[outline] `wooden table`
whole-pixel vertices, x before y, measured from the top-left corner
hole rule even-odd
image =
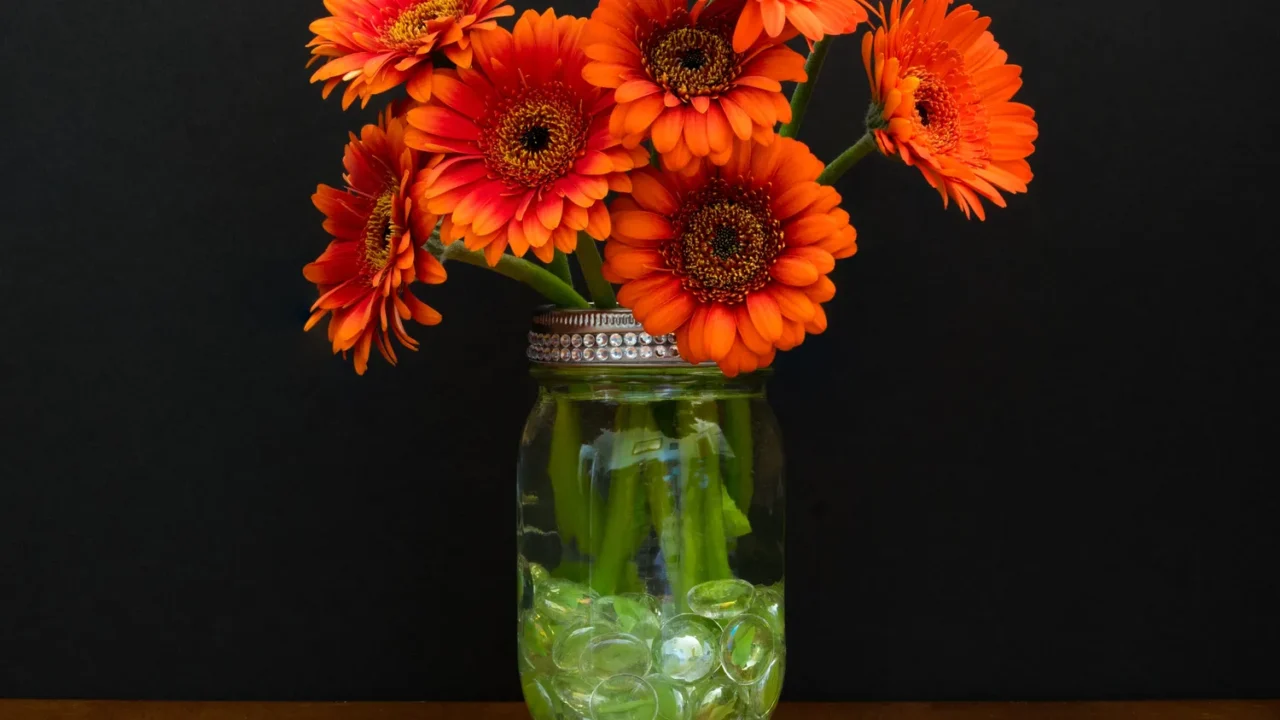
[[[0,700],[0,720],[473,720],[529,720],[522,705],[474,703],[294,703],[42,701]],[[773,717],[779,720],[1280,720],[1280,701],[1177,701],[1167,702],[987,703],[902,703],[784,704]]]

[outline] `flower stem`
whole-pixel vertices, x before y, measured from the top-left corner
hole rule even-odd
[[[591,579],[591,587],[603,595],[616,594],[627,561],[635,553],[632,543],[635,533],[634,524],[637,518],[635,508],[639,496],[640,467],[633,454],[642,433],[642,406],[625,403],[619,405],[616,414],[605,524],[601,547]]]
[[[566,254],[561,251],[557,250],[552,261],[546,266],[548,270],[554,274],[566,284],[572,287],[573,281]]]
[[[606,310],[613,309],[618,307],[612,285],[603,277],[602,268],[603,262],[596,241],[583,231],[578,238],[576,255],[596,309]]]
[[[792,120],[781,128],[780,133],[783,137],[795,138],[799,131],[830,47],[833,36],[828,35],[815,44],[805,64],[806,81],[797,85],[792,95],[791,104]]]
[[[721,473],[719,431],[715,436],[703,434],[698,440],[700,465],[706,484],[703,497],[704,535],[707,580],[731,579],[732,575],[727,555],[727,545],[723,509],[723,485]],[[719,430],[719,419],[715,400],[708,400],[700,405],[695,412],[700,420],[708,426]]]
[[[680,532],[679,587],[684,593],[704,580],[703,559],[703,543],[705,530],[703,526],[703,508],[705,497],[705,488],[701,487],[702,480],[697,471],[700,451],[697,434],[698,430],[697,401],[683,400],[678,402],[677,424],[679,455],[678,466],[680,502]],[[685,599],[682,594],[677,600],[685,608]]]
[[[724,401],[725,410],[722,425],[729,448],[724,463],[724,482],[730,496],[744,514],[748,513],[751,504],[754,488],[752,430],[752,412],[750,400],[746,398],[731,398]]]
[[[817,179],[818,183],[825,185],[832,185],[850,170],[856,164],[878,147],[874,135],[868,131],[858,142],[849,148],[827,166]]]
[[[536,264],[508,254],[503,255],[496,266],[490,266],[481,252],[467,250],[461,240],[446,246],[434,236],[427,244],[427,249],[443,262],[453,260],[494,271],[504,276],[524,283],[560,307],[577,308],[590,308],[589,302],[555,274]]]

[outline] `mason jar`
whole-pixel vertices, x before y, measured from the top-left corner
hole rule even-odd
[[[785,666],[784,591],[784,462],[779,428],[766,398],[767,371],[728,379],[714,365],[692,366],[683,360],[673,336],[650,337],[627,311],[545,309],[536,315],[528,349],[539,391],[522,437],[518,469],[518,661],[526,700],[534,720],[721,720],[769,718],[780,696]]]

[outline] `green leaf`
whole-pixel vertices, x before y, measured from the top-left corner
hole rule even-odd
[[[732,652],[732,660],[735,665],[741,667],[746,665],[750,658],[752,647],[752,642],[757,629],[753,626],[749,626],[742,634],[742,635],[734,640],[734,648]]]
[[[726,488],[722,487],[722,508],[724,519],[726,536],[734,539],[751,533],[752,529],[747,516],[739,509]]]
[[[613,599],[613,606],[618,618],[620,628],[625,632],[629,632],[644,620],[647,616],[651,615],[650,611],[641,603],[631,599],[616,595]]]

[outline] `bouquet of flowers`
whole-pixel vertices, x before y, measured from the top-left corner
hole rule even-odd
[[[413,285],[445,283],[449,259],[485,267],[527,284],[559,307],[589,307],[569,272],[569,256],[575,256],[594,308],[627,307],[652,337],[675,335],[680,354],[691,364],[713,361],[729,376],[769,366],[776,354],[827,328],[835,262],[857,253],[856,232],[833,184],[872,151],[914,166],[947,203],[984,219],[983,199],[1003,208],[1003,193],[1026,192],[1037,129],[1032,108],[1013,101],[1022,79],[987,29],[991,21],[968,5],[951,8],[950,0],[913,0],[874,7],[863,0],[714,0],[602,0],[589,19],[528,10],[508,29],[499,22],[516,12],[501,0],[325,0],[331,15],[313,23],[312,53],[325,97],[341,87],[343,108],[404,87],[407,97],[389,103],[379,122],[352,136],[344,154],[344,188],[321,185],[313,199],[333,240],[303,274],[320,289],[307,329],[326,318],[334,352],[352,353],[357,373],[365,373],[372,347],[394,365],[396,342],[411,350],[419,347],[405,324],[436,325],[443,316],[416,296]],[[871,92],[863,136],[827,165],[797,139],[824,61],[836,38],[866,25],[860,48]],[[808,59],[790,46],[801,35],[808,47]]]
[[[982,220],[985,202],[1004,207],[1004,194],[1026,192],[1037,129],[1032,108],[1012,100],[1022,81],[976,10],[943,0],[894,0],[889,8],[857,0],[601,0],[589,19],[531,10],[504,26],[516,12],[502,0],[324,0],[332,15],[314,22],[311,46],[325,97],[341,87],[343,108],[403,89],[345,148],[345,187],[320,186],[314,197],[332,242],[303,272],[319,289],[307,330],[326,319],[334,353],[352,354],[357,374],[366,372],[372,348],[395,365],[396,347],[418,348],[405,322],[435,326],[443,317],[413,287],[445,283],[449,261],[485,268],[527,284],[551,303],[535,317],[529,354],[542,387],[522,440],[518,478],[518,569],[520,670],[525,697],[535,720],[723,720],[768,718],[778,700],[785,665],[781,440],[760,379],[776,355],[827,329],[835,263],[857,253],[857,234],[833,184],[872,152],[916,168],[947,204]],[[825,164],[798,138],[827,53],[866,24],[860,48],[871,93],[862,133],[851,133],[849,149]]]

